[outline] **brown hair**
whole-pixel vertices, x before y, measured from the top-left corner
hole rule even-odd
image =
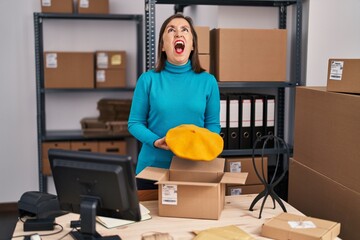
[[[197,34],[194,28],[192,19],[190,17],[182,15],[183,14],[174,14],[165,20],[161,27],[159,34],[158,48],[158,52],[157,63],[155,68],[155,72],[159,72],[163,70],[165,66],[165,62],[167,58],[166,53],[162,51],[163,45],[163,41],[162,37],[168,23],[172,20],[176,18],[182,18],[184,19],[189,23],[190,27],[193,37],[193,50],[190,54],[189,59],[191,60],[192,68],[195,73],[200,73],[206,70],[202,68],[200,64],[198,53],[198,41]]]

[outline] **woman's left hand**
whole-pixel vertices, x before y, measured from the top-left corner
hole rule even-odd
[[[170,150],[167,144],[166,145],[165,137],[164,137],[162,138],[161,138],[155,141],[154,144],[155,147],[158,148],[166,150]]]

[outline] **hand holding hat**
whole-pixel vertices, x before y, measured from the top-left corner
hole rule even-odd
[[[224,143],[222,138],[219,134],[212,132],[208,129],[196,126],[192,124],[183,124],[169,130],[166,135],[166,142],[170,149],[176,156],[187,159],[192,160],[201,160],[210,161],[215,159],[222,152]]]

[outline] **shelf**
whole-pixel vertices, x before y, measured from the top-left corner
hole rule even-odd
[[[142,15],[138,15],[114,14],[75,14],[67,13],[69,14],[63,13],[35,13],[39,18],[56,19],[77,19],[92,20],[90,19],[97,20],[134,20],[141,21],[142,19]]]
[[[260,87],[263,88],[274,88],[291,87],[295,87],[295,84],[290,82],[218,82],[218,84],[219,88],[224,89],[228,89],[245,88],[243,87],[250,88],[254,87],[258,88]]]
[[[240,156],[247,156],[245,155],[251,156],[253,153],[253,149],[232,149],[228,150],[224,150],[220,155],[223,157]],[[262,154],[263,152],[265,156],[266,155],[270,155],[277,154],[279,150],[272,148],[267,148],[263,150],[261,149],[255,149],[255,155],[257,156]],[[285,149],[281,149],[280,153],[285,154],[287,153]],[[293,148],[289,146],[290,152],[290,154],[292,154],[292,150]]]
[[[46,135],[42,137],[42,141],[64,141],[79,140],[83,141],[96,140],[113,140],[126,138],[132,136],[129,134],[119,135],[99,136],[84,136],[82,132],[82,130],[53,130],[49,131],[46,131]]]
[[[89,93],[94,92],[94,93],[103,92],[132,92],[134,91],[134,87],[130,87],[126,88],[85,88],[71,89],[67,88],[51,89],[41,89],[41,92],[44,93],[60,93],[64,92],[69,93],[74,93],[85,92]]]
[[[296,3],[296,0],[287,0],[289,1],[281,0],[156,0],[156,4],[167,4],[188,5],[219,5],[240,6],[286,6],[291,5]]]

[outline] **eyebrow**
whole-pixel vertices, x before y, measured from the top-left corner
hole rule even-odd
[[[190,28],[190,26],[188,25],[184,25],[180,26],[180,28]],[[171,28],[177,28],[173,25],[168,25],[166,28],[166,29]]]

